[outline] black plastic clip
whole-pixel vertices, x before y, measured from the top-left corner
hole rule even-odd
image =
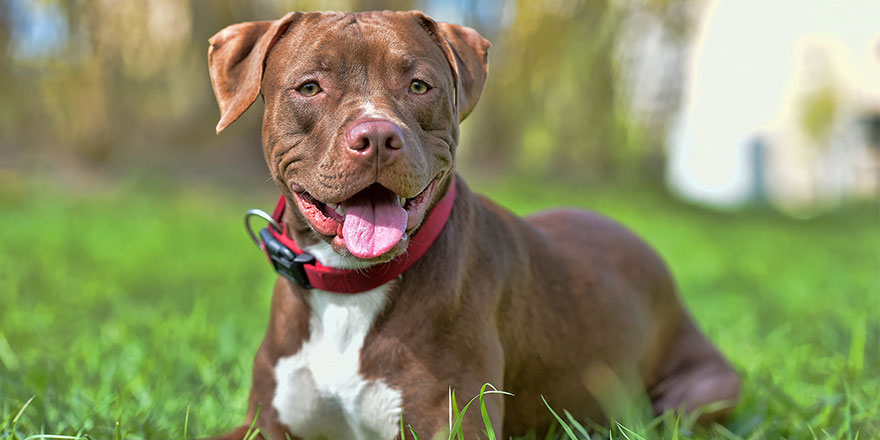
[[[314,264],[315,258],[311,255],[306,253],[296,254],[273,235],[266,227],[259,231],[260,238],[263,244],[265,252],[269,257],[276,272],[297,283],[307,289],[312,289],[303,266],[306,264]]]
[[[274,218],[262,210],[252,209],[245,214],[244,222],[246,230],[254,243],[266,253],[276,271],[281,275],[295,282],[306,289],[312,289],[304,268],[304,264],[314,264],[315,258],[308,253],[296,254],[273,235],[269,230],[270,226],[281,232],[282,228]],[[263,219],[270,224],[259,231],[259,239],[254,233],[250,224],[250,218],[255,216]]]

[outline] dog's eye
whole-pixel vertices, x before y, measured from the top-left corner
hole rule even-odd
[[[318,84],[314,82],[310,82],[300,87],[297,91],[303,96],[309,97],[315,95],[322,91],[322,90]]]
[[[418,80],[413,80],[409,87],[409,91],[415,94],[419,94],[420,95],[425,93],[432,88],[426,83],[422,81]]]

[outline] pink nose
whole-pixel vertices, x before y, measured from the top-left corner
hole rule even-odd
[[[350,153],[360,156],[370,156],[374,154],[379,154],[380,149],[383,154],[393,153],[403,148],[404,146],[402,130],[395,124],[386,120],[368,120],[354,124],[348,131],[345,136],[346,144]]]

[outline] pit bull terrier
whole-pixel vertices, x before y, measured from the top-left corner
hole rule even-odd
[[[272,232],[300,262],[275,284],[268,330],[255,358],[248,412],[243,425],[219,439],[241,440],[253,421],[264,439],[306,438],[365,439],[398,437],[400,419],[425,439],[448,431],[450,389],[460,398],[474,396],[487,381],[515,397],[488,396],[486,405],[498,437],[546,429],[555,421],[540,398],[583,419],[604,420],[603,394],[623,392],[614,383],[637,383],[658,413],[667,410],[695,411],[707,404],[724,402],[702,418],[713,421],[728,412],[739,395],[739,379],[725,359],[699,331],[681,303],[666,267],[646,244],[615,222],[594,213],[571,209],[546,211],[522,219],[471,191],[453,169],[460,124],[475,107],[488,73],[488,42],[471,28],[435,21],[420,12],[296,13],[271,21],[241,23],[227,27],[210,39],[209,60],[211,80],[221,113],[217,133],[233,122],[261,95],[265,103],[262,136],[265,158],[283,198],[276,213],[282,232]],[[478,410],[470,410],[463,424],[467,439],[487,434]]]

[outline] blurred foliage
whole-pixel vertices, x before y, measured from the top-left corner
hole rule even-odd
[[[832,87],[825,86],[811,92],[804,97],[804,103],[800,121],[805,131],[810,138],[819,142],[826,141],[831,132],[838,106],[837,99],[837,95]]]
[[[632,66],[617,56],[623,44],[637,44],[626,31],[637,15],[651,15],[656,23],[668,29],[666,35],[682,48],[692,23],[681,17],[686,5],[699,2],[664,1],[519,1],[515,20],[496,40],[490,56],[490,79],[474,121],[464,126],[473,136],[477,166],[484,167],[488,163],[529,173],[563,175],[592,175],[602,177],[621,173],[630,174],[653,170],[659,178],[660,165],[650,163],[662,155],[666,123],[653,126],[635,117],[629,106],[632,82],[626,81]],[[668,121],[674,114],[679,102],[675,100],[666,107],[663,117]],[[672,89],[676,84],[665,84]]]
[[[258,116],[249,115],[219,139],[212,132],[218,115],[207,74],[206,54],[208,38],[226,25],[242,21],[277,18],[289,10],[338,9],[349,10],[418,8],[457,18],[480,31],[493,42],[490,78],[480,106],[465,126],[467,162],[501,171],[518,170],[539,174],[585,172],[610,174],[642,170],[645,161],[661,158],[665,123],[643,123],[632,117],[626,83],[627,63],[616,57],[620,44],[636,45],[624,30],[633,16],[651,16],[681,48],[691,24],[686,11],[687,0],[562,0],[517,1],[433,0],[239,1],[147,0],[135,2],[104,0],[0,0],[0,159],[36,157],[35,164],[63,166],[68,160],[103,165],[161,156],[156,162],[170,162],[206,147],[214,151],[258,144]],[[675,98],[660,115],[667,121],[678,107]]]

